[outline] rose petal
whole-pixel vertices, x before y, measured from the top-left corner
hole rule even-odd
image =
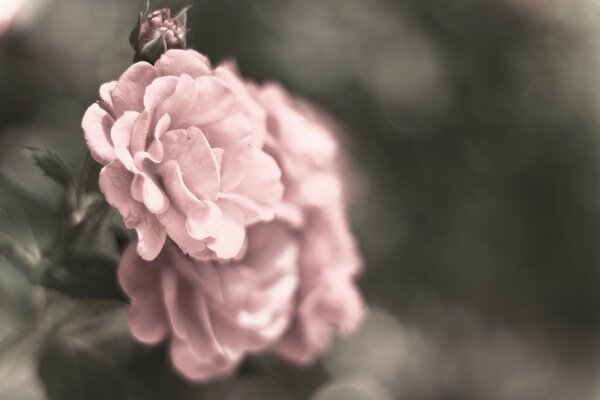
[[[162,271],[160,282],[163,298],[172,331],[172,333],[178,337],[183,338],[187,338],[187,327],[185,310],[189,307],[187,304],[190,300],[190,294],[188,286],[180,283],[176,268],[172,265]],[[180,262],[178,257],[170,257],[171,264]]]
[[[142,112],[144,109],[144,95],[146,88],[159,76],[151,64],[144,62],[138,62],[129,67],[119,79],[112,93],[112,101],[114,110],[117,117],[121,116],[126,111],[133,111]]]
[[[174,129],[178,128],[185,129],[191,126],[199,126],[216,122],[234,113],[239,109],[239,105],[236,101],[232,93],[226,85],[221,79],[210,76],[203,76],[199,77],[194,80],[190,75],[185,74],[179,77],[175,91],[170,97],[166,99],[158,109],[158,116],[168,112],[172,119],[172,126]]]
[[[187,74],[195,78],[202,75],[207,75],[211,74],[211,67],[208,58],[195,51],[191,50],[172,49],[166,52],[155,64],[156,69],[161,76],[179,76],[185,74]]]
[[[200,199],[215,200],[219,192],[220,179],[219,166],[208,142],[203,134],[198,128],[191,127],[186,130],[178,130],[166,132],[160,139],[165,150],[165,160],[176,160],[182,172],[185,185]]]
[[[109,113],[114,113],[113,109],[112,96],[112,92],[117,85],[117,81],[112,81],[105,83],[100,86],[99,93],[101,101],[102,106],[106,108]]]
[[[104,167],[101,171],[99,177],[99,186],[107,201],[110,205],[118,210],[122,216],[125,224],[128,228],[132,229],[139,224],[142,219],[145,212],[143,205],[132,198],[130,194],[130,189],[133,178],[132,174],[117,161]]]
[[[152,260],[157,257],[164,245],[166,240],[166,234],[165,230],[154,215],[146,212],[143,219],[135,228],[137,233],[138,239],[137,252],[144,260]]]
[[[118,281],[128,297],[132,298],[140,296],[149,291],[155,292],[154,288],[159,278],[159,269],[152,264],[141,259],[136,252],[136,244],[133,240],[125,249],[120,259],[118,271]],[[140,268],[143,268],[144,273],[140,275]]]
[[[165,213],[157,215],[158,219],[164,227],[168,235],[178,246],[184,253],[196,258],[201,258],[207,253],[205,241],[193,238],[189,233],[186,225],[187,221],[186,216],[176,207],[170,207]]]
[[[225,353],[214,333],[209,309],[203,294],[195,291],[192,300],[188,305],[191,307],[188,311],[186,322],[189,327],[187,340],[191,351],[199,358],[205,358],[210,359]]]
[[[217,201],[218,204],[223,214],[223,220],[221,228],[215,237],[207,242],[207,247],[215,252],[219,258],[228,259],[237,256],[242,248],[245,238],[245,223],[243,213],[235,207],[223,202]]]
[[[133,166],[133,159],[129,149],[129,145],[131,138],[131,133],[134,125],[140,113],[128,111],[124,113],[121,117],[116,120],[111,130],[111,138],[114,145],[115,155],[127,169],[132,170]]]
[[[138,152],[145,151],[149,133],[152,115],[149,111],[145,110],[140,114],[132,128],[130,141],[129,146],[130,152],[134,155]]]
[[[143,203],[152,214],[162,214],[169,208],[170,202],[168,198],[151,175],[141,170],[137,170],[134,176],[131,188],[132,197],[136,200]]]
[[[218,376],[227,375],[235,369],[241,360],[241,354],[234,358],[229,358],[222,356],[215,359],[208,360],[199,358],[191,351],[189,346],[184,341],[178,340],[174,340],[170,348],[170,358],[173,365],[179,372],[189,379],[199,381],[205,381]]]
[[[110,131],[114,121],[112,117],[102,108],[98,104],[94,104],[87,109],[82,121],[82,128],[84,132],[85,140],[92,156],[98,163],[105,165],[110,163],[116,159],[116,157],[112,143],[110,139]]]
[[[224,80],[242,104],[244,113],[248,118],[252,126],[253,138],[254,146],[258,148],[262,147],[267,136],[267,114],[264,108],[256,99],[256,88],[250,83],[242,79],[235,62],[230,61],[222,64],[215,70],[215,75]]]
[[[154,215],[149,213],[141,204],[131,197],[130,190],[133,181],[131,173],[124,168],[120,163],[116,162],[103,168],[100,174],[99,185],[108,203],[119,211],[123,218],[126,226],[131,229],[136,229],[139,239],[137,248],[140,256],[146,260],[153,260],[160,252],[166,239],[166,235],[165,231]]]
[[[226,192],[230,191],[238,185],[244,178],[254,157],[253,134],[248,121],[242,114],[236,114],[217,122],[203,127],[203,131],[212,148],[226,149],[223,154],[220,164],[221,176],[221,191]]]
[[[165,339],[169,331],[165,318],[161,310],[162,304],[158,295],[152,295],[134,300],[131,304],[128,311],[128,317],[129,327],[132,334],[138,341],[148,345],[157,344]]]
[[[177,86],[178,78],[173,76],[162,76],[154,80],[147,88],[146,88],[143,101],[145,110],[153,111],[153,110],[157,109],[160,104],[173,94]],[[159,118],[163,115],[156,115]]]
[[[164,133],[165,133],[169,130],[171,120],[169,114],[164,114],[159,120],[154,130],[154,136],[149,146],[148,151],[152,156],[156,160],[162,161],[164,157],[164,147],[160,139]]]
[[[279,203],[283,195],[283,185],[280,180],[281,176],[281,172],[277,164],[273,158],[262,151],[256,151],[252,162],[245,177],[236,188],[229,193],[222,194],[222,197],[234,202],[245,214],[247,224],[252,224],[261,220],[266,221],[273,219],[276,205]]]
[[[355,329],[363,318],[366,308],[361,296],[356,287],[351,276],[338,276],[340,274],[330,273],[326,280],[326,285],[322,292],[315,311],[320,317],[343,332],[349,332]]]
[[[176,161],[172,160],[164,164],[159,168],[158,173],[162,177],[167,192],[171,200],[187,218],[186,225],[189,234],[194,238],[202,240],[210,237],[214,237],[219,230],[223,217],[220,208],[212,201],[203,201],[198,199],[194,194],[189,191],[184,182],[181,170]]]

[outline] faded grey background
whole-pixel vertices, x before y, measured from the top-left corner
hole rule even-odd
[[[292,399],[341,400],[600,399],[600,3],[596,0],[195,0],[189,13],[190,45],[216,61],[235,57],[243,74],[260,82],[275,79],[330,111],[347,129],[345,144],[354,161],[354,201],[350,216],[368,267],[359,282],[372,309],[362,329],[352,337],[337,342],[322,362],[309,369],[297,369],[271,357],[251,358],[233,379],[202,385],[188,385],[169,372],[162,349],[146,350],[128,341],[121,310],[66,298],[48,307],[48,293],[31,285],[8,260],[0,261],[0,399]],[[33,7],[14,30],[0,40],[0,170],[51,203],[58,190],[21,154],[22,145],[54,148],[75,170],[84,153],[80,121],[86,107],[94,101],[99,84],[116,78],[130,63],[132,55],[127,39],[140,5],[136,0],[32,0]],[[18,197],[0,191],[0,217],[17,221],[4,229],[25,230]],[[153,6],[181,7],[184,1],[155,1]]]

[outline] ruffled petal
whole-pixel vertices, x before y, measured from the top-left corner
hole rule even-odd
[[[185,130],[178,130],[166,132],[160,139],[165,150],[165,160],[176,160],[182,172],[184,182],[191,192],[201,199],[211,200],[215,200],[219,192],[220,182],[219,166],[216,158],[211,149],[210,145],[203,134],[198,128],[192,127]]]
[[[186,342],[179,340],[174,340],[171,345],[170,350],[170,357],[173,367],[190,380],[201,381],[206,381],[215,377],[230,374],[237,366],[241,359],[241,355],[229,358],[224,356],[208,360],[200,358],[192,352],[189,346]]]
[[[145,110],[156,110],[167,98],[173,94],[177,86],[178,78],[173,76],[161,76],[153,81],[146,89],[144,95],[143,102]],[[159,115],[157,117],[159,118],[163,115]]]
[[[168,51],[156,62],[155,67],[160,76],[179,76],[185,74],[187,74],[195,78],[203,75],[207,75],[211,74],[211,66],[207,57],[195,51],[191,50],[172,49]]]
[[[122,216],[125,224],[128,228],[132,229],[139,224],[142,219],[145,212],[144,206],[132,198],[130,194],[130,190],[133,179],[133,175],[117,161],[104,167],[101,171],[99,177],[99,186],[107,201],[110,205],[118,210]]]
[[[138,62],[129,67],[119,79],[112,92],[112,102],[116,117],[120,116],[126,111],[133,111],[142,112],[144,109],[144,96],[146,88],[159,76],[151,64],[144,62]]]
[[[170,207],[170,201],[153,177],[149,174],[142,171],[138,170],[134,176],[131,188],[132,197],[136,200],[144,204],[151,213],[156,214],[164,213]]]
[[[117,81],[111,81],[101,85],[99,90],[100,102],[103,107],[106,108],[109,113],[114,113],[113,109],[112,98],[112,92],[117,85]]]
[[[169,332],[169,328],[161,309],[162,304],[158,295],[152,295],[145,298],[137,299],[131,302],[128,312],[128,325],[133,336],[139,341],[147,345],[157,344],[164,340]]]
[[[236,257],[239,253],[243,246],[246,235],[244,216],[242,212],[234,206],[224,202],[216,201],[223,214],[223,221],[220,229],[215,238],[207,241],[207,247],[215,252],[219,258],[228,259]]]
[[[190,75],[185,74],[179,77],[175,91],[170,97],[166,99],[158,109],[158,116],[168,112],[172,119],[173,128],[185,129],[191,126],[199,126],[216,122],[238,111],[240,105],[237,103],[233,94],[221,79],[211,76],[203,76],[199,77],[194,80]]]
[[[134,155],[139,152],[145,151],[148,140],[148,136],[150,131],[150,127],[152,116],[151,112],[145,110],[140,114],[132,128],[131,136],[129,146],[130,151],[132,155]]]
[[[171,200],[187,218],[186,225],[189,234],[194,238],[202,240],[210,237],[214,237],[220,228],[223,218],[220,208],[213,202],[209,200],[205,201],[199,200],[185,185],[180,167],[175,160],[171,160],[161,166],[158,171],[159,175],[163,178],[165,188]]]
[[[355,329],[363,318],[366,308],[362,298],[351,276],[338,276],[341,274],[332,273],[326,279],[326,283],[325,287],[322,291],[320,300],[316,307],[315,312],[324,320],[342,332],[349,332]]]
[[[141,259],[136,252],[136,243],[131,243],[125,250],[119,263],[118,276],[119,283],[132,302],[128,312],[130,330],[135,338],[146,344],[154,344],[160,342],[167,336],[169,329],[166,322],[160,294],[156,289],[160,276],[160,267],[156,262],[150,263]]]
[[[172,333],[176,336],[185,339],[187,336],[187,325],[186,320],[188,317],[185,311],[190,307],[191,295],[188,285],[180,284],[180,280],[177,272],[177,268],[172,264],[180,262],[179,257],[175,256],[170,259],[171,266],[163,270],[161,275],[160,284],[160,288],[162,292],[164,303],[170,323]]]
[[[87,109],[82,121],[82,128],[84,132],[85,139],[87,146],[90,150],[92,157],[99,163],[103,165],[109,164],[116,159],[116,157],[110,135],[110,131],[114,123],[113,119],[99,104],[94,104]]]
[[[203,127],[203,131],[212,148],[220,148],[224,151],[220,161],[221,181],[221,192],[226,192],[230,191],[238,185],[244,178],[254,157],[255,148],[253,144],[253,134],[248,119],[241,114],[234,115],[212,124]]]
[[[206,241],[193,238],[189,233],[187,227],[187,217],[176,207],[170,207],[165,213],[157,215],[158,219],[164,227],[168,235],[178,246],[184,253],[200,259],[207,255]]]
[[[221,196],[236,204],[244,213],[247,224],[252,224],[261,220],[266,221],[273,219],[275,208],[282,198],[283,194],[283,185],[281,181],[281,172],[277,164],[273,158],[262,151],[256,151],[253,161],[248,168],[248,172],[238,186],[229,193],[225,193]]]
[[[215,75],[224,80],[231,89],[242,104],[244,113],[248,118],[252,126],[253,138],[254,146],[261,149],[267,136],[267,113],[263,106],[256,100],[256,89],[253,84],[244,80],[241,77],[235,62],[230,61],[222,64],[215,70]]]
[[[100,174],[99,185],[108,203],[119,211],[122,216],[126,226],[131,229],[136,229],[138,236],[138,242],[137,249],[140,256],[146,260],[152,260],[159,254],[166,240],[166,234],[164,229],[155,216],[149,213],[142,204],[131,197],[130,191],[133,181],[132,174],[123,167],[120,163],[116,162],[103,168]]]
[[[145,261],[139,257],[136,251],[136,244],[133,240],[125,249],[120,259],[118,271],[118,280],[120,285],[128,297],[132,299],[142,296],[148,293],[156,293],[155,287],[160,278],[160,269],[156,264]]]
[[[116,120],[111,130],[111,137],[114,147],[115,155],[127,169],[132,170],[133,166],[133,158],[129,148],[131,138],[132,130],[137,119],[138,119],[139,113],[129,111],[124,113],[121,117]]]
[[[148,148],[148,151],[154,159],[161,161],[164,159],[164,147],[160,139],[164,133],[166,133],[169,129],[171,120],[169,114],[164,114],[159,120],[154,130],[154,136]]]

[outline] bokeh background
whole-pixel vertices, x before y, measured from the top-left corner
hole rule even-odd
[[[120,306],[56,295],[30,283],[26,275],[6,258],[0,259],[0,399],[212,399],[343,400],[600,399],[600,0],[192,0],[154,1],[152,5],[178,8],[191,2],[189,44],[216,62],[235,57],[244,75],[257,81],[276,80],[328,110],[345,128],[344,144],[353,162],[348,174],[353,176],[351,218],[367,267],[359,282],[372,311],[355,335],[337,341],[322,361],[307,369],[296,368],[269,356],[250,358],[235,377],[203,385],[189,385],[169,371],[163,349],[144,349],[129,340]],[[60,192],[24,155],[21,147],[31,145],[54,149],[75,171],[85,154],[80,123],[85,108],[96,99],[98,84],[117,78],[133,58],[127,39],[141,4],[132,0],[28,0],[0,43],[0,232],[31,240],[33,227],[53,223],[46,209]],[[33,201],[14,182],[37,196]]]

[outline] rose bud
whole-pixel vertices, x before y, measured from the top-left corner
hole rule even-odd
[[[191,7],[186,7],[173,17],[171,17],[171,10],[167,8],[160,9],[150,12],[146,11],[141,13],[137,24],[130,37],[130,42],[135,51],[134,62],[142,61],[146,61],[153,64],[169,49],[186,49],[187,17],[187,10]]]

